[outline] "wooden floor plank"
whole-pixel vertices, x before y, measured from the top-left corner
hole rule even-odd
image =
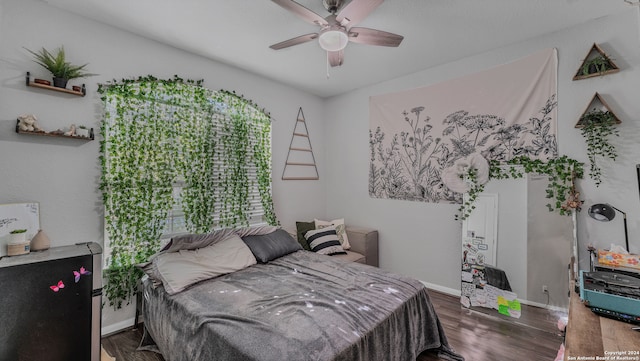
[[[533,327],[513,322],[513,319],[505,319],[468,310],[461,307],[458,298],[431,290],[429,294],[432,302],[442,324],[450,344],[454,350],[464,356],[467,361],[526,360],[553,360],[562,341],[561,335],[549,325],[555,325],[554,313],[543,309],[533,308],[528,308],[526,312],[529,319],[536,320]],[[125,331],[103,338],[102,342],[105,350],[119,361],[164,361],[161,355],[146,351],[135,351],[142,336],[141,329]],[[416,361],[442,361],[438,357],[426,351],[418,357]],[[517,322],[527,321],[522,319]]]

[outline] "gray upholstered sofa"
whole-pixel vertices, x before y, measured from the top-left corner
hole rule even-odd
[[[351,226],[347,226],[346,229],[347,234],[351,248],[347,250],[347,254],[333,255],[333,257],[378,267],[379,263],[378,254],[378,231],[374,229],[362,227]]]

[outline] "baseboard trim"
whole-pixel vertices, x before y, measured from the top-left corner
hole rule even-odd
[[[422,283],[428,288],[436,291],[444,293],[453,296],[461,297],[461,291],[457,289],[450,288],[435,284],[423,281],[419,281]]]
[[[419,281],[422,283],[428,288],[433,290],[453,296],[460,297],[461,295],[461,291],[456,289],[450,288],[435,284],[423,281]],[[552,311],[567,312],[567,308],[564,308],[559,306],[547,305],[541,303],[525,300],[518,299],[520,303],[531,306],[552,310]]]
[[[120,332],[128,328],[132,328],[134,324],[134,318],[130,318],[113,324],[111,325],[105,326],[101,328],[101,337],[105,337],[110,335],[116,333]]]
[[[566,312],[568,312],[568,310],[569,309],[558,306],[548,305],[532,301],[518,299],[521,304],[530,305],[528,306],[533,306],[546,309],[553,311]]]

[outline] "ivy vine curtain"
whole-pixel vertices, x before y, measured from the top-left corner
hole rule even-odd
[[[460,176],[465,171],[456,169],[460,164],[467,165],[482,159],[504,162],[519,156],[545,160],[557,157],[556,129],[557,115],[557,49],[545,49],[519,60],[481,72],[431,86],[390,94],[370,97],[370,155],[369,192],[371,197],[431,202],[462,203],[462,193],[456,191],[451,182],[447,185],[443,172]]]
[[[105,109],[101,130],[104,139],[101,143],[102,189],[109,254],[105,292],[111,304],[118,307],[133,294],[139,274],[132,265],[146,261],[149,256],[158,251],[162,235],[168,232],[168,215],[178,209],[183,215],[184,230],[193,233],[205,233],[217,228],[244,226],[257,223],[277,224],[271,194],[271,128],[270,117],[250,102],[226,91],[212,91],[202,87],[200,82],[184,81],[180,79],[162,80],[149,77],[101,86],[100,91]]]

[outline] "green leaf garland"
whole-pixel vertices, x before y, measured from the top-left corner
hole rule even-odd
[[[184,80],[176,76],[168,81],[149,76],[100,85],[99,92],[105,107],[104,119],[101,125],[100,160],[102,171],[100,182],[105,210],[105,227],[109,237],[110,257],[104,275],[106,279],[104,289],[110,305],[119,308],[135,294],[138,280],[142,274],[134,265],[145,262],[159,249],[169,213],[177,208],[183,210],[187,231],[195,233],[211,232],[216,227],[249,226],[252,203],[249,195],[259,193],[265,219],[272,225],[277,225],[271,194],[271,117],[250,101],[226,91],[213,91],[203,88],[201,81]],[[180,195],[175,195],[175,184],[181,184]],[[255,169],[255,174],[249,174],[248,169]],[[177,198],[181,204],[174,204]]]
[[[512,159],[504,164],[494,160],[490,161],[489,179],[515,179],[522,178],[527,173],[548,175],[549,181],[546,192],[546,197],[552,201],[546,205],[549,211],[556,211],[563,215],[570,215],[575,207],[566,207],[568,201],[575,202],[576,193],[574,184],[575,178],[584,178],[584,164],[576,160],[563,156],[551,159],[546,162],[536,159],[532,159],[525,156],[520,156]],[[465,220],[475,208],[474,204],[477,197],[484,189],[484,185],[475,183],[476,169],[470,168],[466,176],[471,182],[472,186],[455,219]]]

